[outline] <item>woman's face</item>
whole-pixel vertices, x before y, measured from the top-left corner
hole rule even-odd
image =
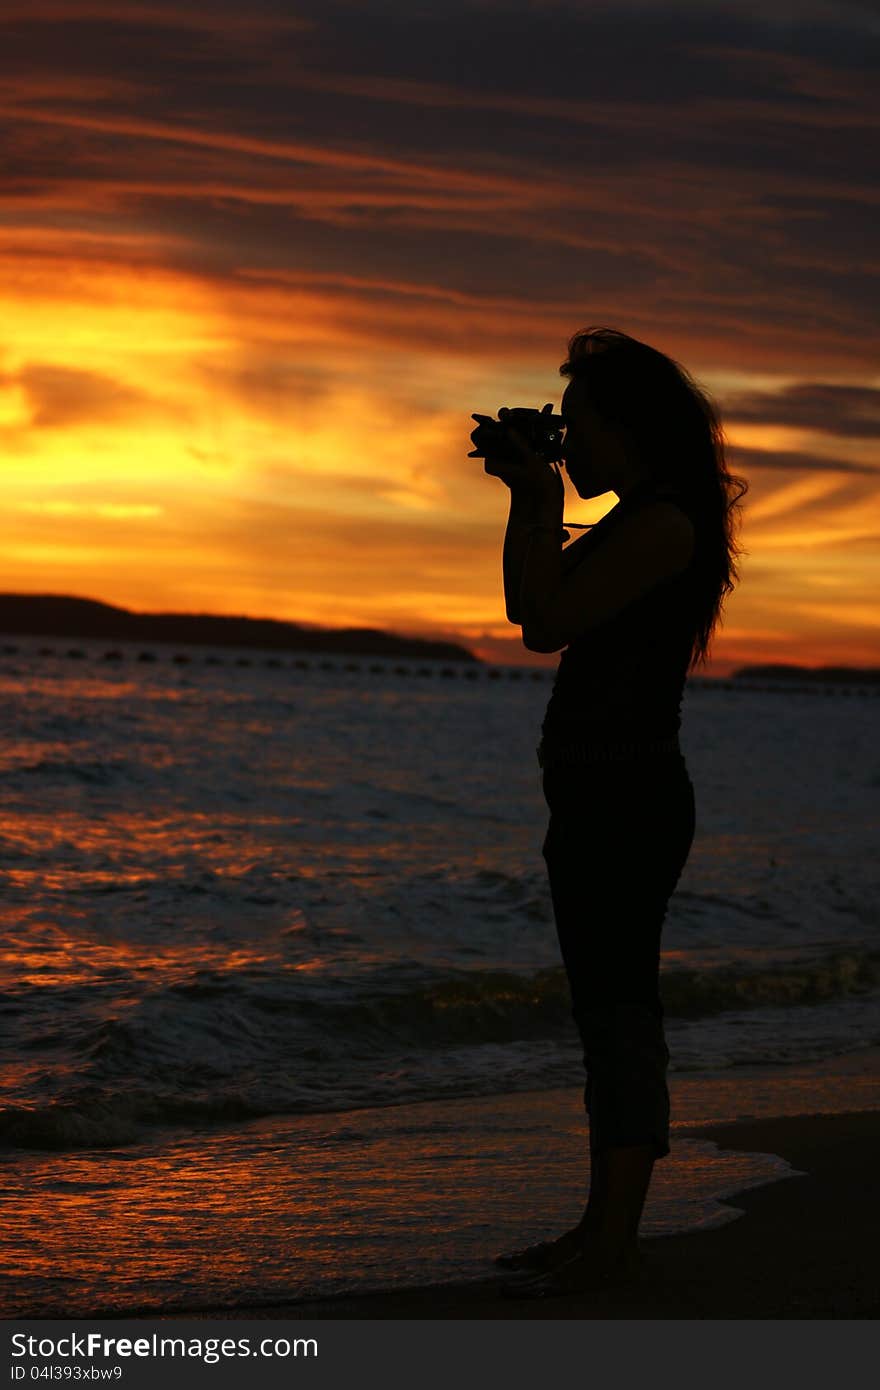
[[[562,449],[563,460],[572,483],[579,496],[586,499],[600,496],[615,489],[615,483],[620,480],[621,470],[626,467],[626,455],[621,436],[602,420],[580,383],[572,381],[563,394],[561,412],[566,424],[566,431]]]

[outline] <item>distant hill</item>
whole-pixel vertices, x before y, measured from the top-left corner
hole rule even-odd
[[[733,672],[732,679],[774,679],[785,680],[790,679],[797,682],[812,681],[827,683],[863,684],[880,682],[880,667],[863,668],[840,666],[809,667],[792,664],[766,664],[740,668]]]
[[[320,628],[279,620],[207,614],[139,613],[97,601],[60,595],[0,593],[0,632],[5,634],[194,645],[247,647],[280,650],[360,655],[392,656],[478,663],[475,655],[457,644],[405,637],[371,628]]]

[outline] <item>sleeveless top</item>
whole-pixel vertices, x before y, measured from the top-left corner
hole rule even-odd
[[[537,760],[543,768],[561,762],[638,758],[656,753],[679,752],[678,734],[681,724],[681,705],[696,627],[694,608],[695,560],[693,555],[687,567],[654,587],[613,617],[572,639],[562,654],[543,722]],[[640,485],[592,528],[582,548],[585,555],[591,553],[623,516],[652,500],[668,498],[687,511],[678,494],[652,486],[650,481]]]

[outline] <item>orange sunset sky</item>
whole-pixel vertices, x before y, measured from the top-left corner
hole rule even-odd
[[[560,401],[559,365],[572,332],[602,322],[639,336],[681,360],[717,397],[729,435],[731,468],[748,479],[740,582],[715,642],[713,674],[748,661],[877,664],[880,511],[876,165],[878,18],[863,4],[656,3],[303,3],[7,0],[0,13],[0,119],[3,131],[0,423],[5,481],[1,589],[66,593],[144,609],[246,614],[456,639],[490,660],[556,662],[527,653],[504,615],[499,569],[507,490],[468,457],[471,412]],[[567,519],[595,521],[615,498],[583,503],[568,488]]]

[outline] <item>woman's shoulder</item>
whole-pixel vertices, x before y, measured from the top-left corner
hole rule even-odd
[[[697,536],[691,509],[682,493],[677,489],[642,485],[622,499],[584,534],[563,549],[563,572],[568,573],[611,533],[618,530],[627,531],[631,520],[639,513],[654,512],[675,544],[692,550]],[[633,533],[635,538],[641,537],[644,528],[641,521]],[[643,540],[638,538],[638,544],[642,546]]]
[[[637,486],[613,511],[619,512],[621,522],[638,513],[652,513],[670,529],[693,536],[695,531],[694,507],[686,493],[679,487],[648,481]]]
[[[639,489],[633,500],[632,510],[653,509],[670,532],[680,536],[694,544],[696,540],[697,530],[695,509],[691,500],[684,491],[673,486],[655,485]]]
[[[645,505],[650,505],[655,502],[662,501],[675,504],[687,512],[693,508],[687,493],[681,486],[661,481],[645,480],[637,485],[633,491],[620,503],[624,510]]]

